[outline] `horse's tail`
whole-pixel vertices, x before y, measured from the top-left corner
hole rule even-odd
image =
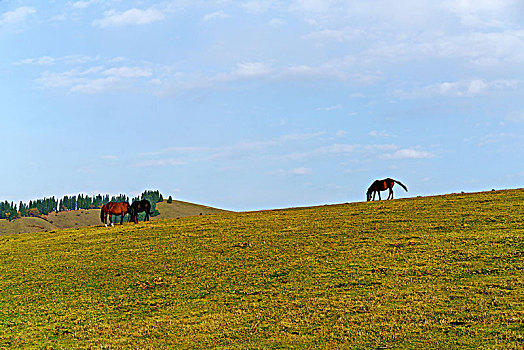
[[[392,180],[399,185],[407,192],[408,190],[406,186],[399,181],[397,180]]]

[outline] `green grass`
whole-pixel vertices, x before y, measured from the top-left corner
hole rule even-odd
[[[0,347],[65,349],[80,348],[273,349],[281,348],[420,349],[458,348],[508,349],[524,347],[524,241],[521,203],[524,199],[524,190],[491,192],[247,213],[231,213],[163,220],[105,228],[94,227],[0,237]]]
[[[0,235],[5,235],[21,233],[28,232],[41,232],[43,231],[57,229],[57,227],[51,223],[41,218],[31,217],[26,217],[15,220],[11,221],[11,222],[5,219],[0,219]]]
[[[61,229],[73,228],[100,225],[100,209],[95,209],[89,210],[83,209],[81,210],[54,212],[42,217],[26,217],[17,219],[10,222],[4,219],[0,221],[0,235],[5,235],[22,233],[43,232]],[[224,210],[210,207],[181,201],[173,200],[172,203],[163,202],[157,203],[157,209],[161,214],[151,218],[152,220],[181,217],[213,214],[227,212]],[[114,222],[120,222],[120,215],[114,218]],[[144,219],[144,213],[140,213],[140,220]],[[129,220],[128,214],[124,220]]]

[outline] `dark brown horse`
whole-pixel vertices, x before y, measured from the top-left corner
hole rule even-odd
[[[134,211],[134,215],[132,215],[132,218],[133,222],[138,223],[138,213],[141,212],[145,212],[145,216],[144,221],[149,221],[150,215],[154,213],[151,212],[151,203],[147,200],[143,199],[145,200],[137,201],[133,202],[131,206]]]
[[[113,225],[112,219],[112,215],[121,215],[121,220],[120,224],[122,224],[124,216],[129,213],[133,218],[134,212],[132,207],[126,202],[109,202],[102,206],[101,213],[101,220],[107,228],[107,217],[109,214],[109,221],[112,227]]]
[[[375,180],[367,190],[367,201],[375,200],[375,193],[378,193],[379,200],[381,200],[380,191],[385,191],[383,190],[389,189],[389,194],[387,199],[393,199],[393,187],[395,183],[399,184],[406,192],[408,191],[405,185],[399,181],[389,178],[381,180]]]

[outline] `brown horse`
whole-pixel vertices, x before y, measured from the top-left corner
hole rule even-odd
[[[406,192],[408,191],[405,185],[399,181],[389,178],[381,180],[375,180],[367,190],[367,201],[375,200],[375,193],[378,193],[379,200],[381,200],[380,191],[385,191],[383,190],[389,189],[389,194],[387,199],[393,199],[393,187],[395,183],[399,184]]]
[[[101,220],[107,228],[107,217],[109,214],[109,221],[112,227],[113,225],[112,219],[112,215],[121,215],[121,220],[120,224],[122,224],[124,216],[129,213],[133,218],[134,214],[134,209],[126,202],[109,202],[102,206],[101,211]]]

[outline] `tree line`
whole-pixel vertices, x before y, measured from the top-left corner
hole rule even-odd
[[[21,201],[18,205],[14,202],[0,201],[0,219],[5,219],[12,220],[21,217],[29,217],[34,216],[47,215],[52,212],[86,209],[99,209],[105,204],[109,202],[129,202],[129,198],[124,193],[117,196],[101,195],[92,196],[80,194],[79,195],[69,196],[65,195],[62,199],[58,200],[55,197],[32,200],[27,204]],[[145,190],[140,196],[135,197],[132,201],[147,199],[151,202],[152,217],[160,213],[156,209],[156,203],[163,201],[163,195],[158,191]]]

